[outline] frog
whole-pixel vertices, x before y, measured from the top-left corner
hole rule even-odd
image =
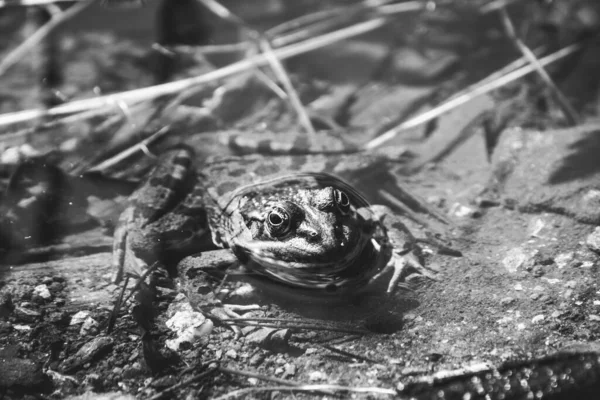
[[[141,277],[155,261],[176,271],[179,264],[179,275],[189,276],[189,263],[182,263],[182,259],[193,254],[205,254],[225,249],[231,257],[226,261],[242,268],[258,282],[284,294],[300,293],[299,298],[352,301],[372,293],[392,294],[410,276],[434,278],[432,273],[423,265],[420,246],[401,219],[384,206],[371,204],[364,195],[335,173],[342,166],[335,157],[302,155],[268,158],[256,155],[214,157],[196,165],[193,149],[183,146],[165,153],[148,178],[129,198],[129,205],[121,215],[114,236],[113,262],[115,269],[115,283],[125,275]],[[237,313],[213,314],[237,317]]]

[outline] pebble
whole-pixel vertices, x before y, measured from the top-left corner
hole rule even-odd
[[[477,218],[481,216],[481,212],[477,209],[457,203],[454,203],[450,210],[450,214],[454,215],[455,217],[462,218],[470,217],[471,218]]]
[[[534,325],[535,324],[542,322],[545,318],[545,316],[541,314],[533,317],[531,321]]]
[[[256,353],[250,358],[249,362],[248,360],[250,366],[256,367],[263,363],[263,362],[265,359],[265,355],[261,353]]]
[[[287,378],[295,376],[296,372],[296,367],[295,365],[290,363],[286,363],[284,366],[284,369],[283,378]]]
[[[230,349],[225,352],[225,356],[226,356],[231,359],[237,359],[237,355],[238,356],[236,351],[232,349]]]
[[[563,253],[559,254],[554,258],[554,262],[555,262],[559,269],[561,269],[569,265],[574,259],[574,253],[572,252],[566,252],[568,253]]]
[[[592,233],[587,236],[586,241],[587,246],[592,250],[598,253],[600,253],[600,227],[596,227]]]
[[[321,371],[312,371],[314,372],[310,372],[308,376],[309,381],[313,381],[311,382],[318,381],[323,381],[327,380],[327,374]]]
[[[178,336],[175,339],[167,340],[165,344],[169,348],[174,351],[178,351],[181,345],[188,345],[194,343],[200,339],[209,336],[214,326],[212,321],[208,319],[201,313],[191,310],[182,310],[177,312],[164,324]]]
[[[52,295],[47,285],[45,284],[44,284],[36,286],[33,290],[33,294],[38,296],[45,300],[48,300],[52,298]]]
[[[4,334],[9,333],[13,330],[13,326],[10,322],[6,321],[0,321],[0,334]]]
[[[500,300],[500,304],[503,306],[507,306],[512,304],[515,303],[516,300],[512,297],[506,297]]]
[[[81,324],[87,319],[91,312],[87,311],[79,311],[71,317],[70,325],[76,325]]]
[[[565,287],[573,289],[574,288],[577,286],[577,281],[575,280],[571,280],[565,283]]]
[[[14,312],[15,314],[20,321],[30,322],[34,322],[35,321],[41,317],[41,313],[38,311],[33,310],[20,306],[16,306]]]
[[[592,321],[596,322],[600,321],[600,316],[592,314],[591,313],[588,317],[590,321]]]
[[[112,347],[114,343],[113,339],[109,336],[100,336],[91,340],[85,344],[72,356],[63,361],[61,368],[62,371],[67,373],[72,372],[78,369],[82,366],[107,353]]]
[[[291,332],[287,329],[261,328],[247,335],[246,338],[247,343],[249,343],[260,346],[269,350],[276,351],[287,349],[289,337],[291,336]]]
[[[95,333],[96,332],[99,325],[97,321],[90,317],[87,317],[82,324],[80,331],[80,335],[84,336]]]

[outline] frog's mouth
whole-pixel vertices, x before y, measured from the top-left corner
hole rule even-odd
[[[322,290],[333,294],[348,291],[356,290],[363,286],[384,267],[389,259],[390,255],[380,249],[371,238],[366,238],[360,243],[356,243],[351,251],[340,254],[338,258],[316,257],[305,257],[299,260],[283,260],[275,256],[271,248],[257,243],[250,243],[246,246],[233,249],[249,270],[273,280],[287,285],[309,289]]]

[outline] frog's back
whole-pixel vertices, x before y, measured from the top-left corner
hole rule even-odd
[[[369,204],[351,186],[341,179],[329,174],[338,164],[335,158],[309,156],[291,156],[266,158],[262,156],[244,156],[242,157],[220,157],[209,160],[201,167],[200,176],[205,190],[220,211],[225,211],[235,206],[235,199],[258,193],[262,196],[280,196],[285,197],[289,191],[295,191],[303,189],[315,189],[330,186],[342,188],[358,197],[357,201],[361,205]]]

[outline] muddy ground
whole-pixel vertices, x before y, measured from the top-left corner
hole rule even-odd
[[[211,332],[204,323],[198,338],[173,345],[177,335],[166,323],[178,311],[188,311],[177,289],[161,289],[154,305],[156,324],[146,328],[133,299],[127,301],[110,334],[107,325],[119,288],[111,282],[112,231],[126,198],[153,162],[143,155],[105,172],[122,183],[76,183],[68,190],[91,190],[62,196],[61,219],[48,225],[60,235],[42,238],[22,219],[10,219],[11,247],[5,251],[0,284],[0,398],[310,398],[382,398],[398,396],[395,391],[413,377],[447,370],[535,359],[575,346],[594,345],[600,334],[600,290],[597,283],[600,264],[600,148],[597,94],[597,47],[590,46],[560,74],[561,85],[581,115],[573,128],[539,79],[531,76],[493,93],[478,97],[437,119],[435,123],[406,132],[387,143],[381,153],[412,155],[386,163],[385,175],[449,221],[448,225],[429,220],[429,227],[406,219],[418,237],[433,229],[463,255],[456,258],[425,246],[427,267],[436,272],[436,280],[418,279],[411,283],[412,291],[397,299],[390,314],[377,310],[338,321],[305,318],[260,297],[261,310],[247,312],[244,317],[285,318],[280,329],[267,323],[243,328],[239,339],[229,327],[217,322]],[[343,122],[353,140],[366,141],[408,115],[430,109],[447,96],[508,63],[512,47],[494,16],[487,22],[460,9],[438,18],[429,36],[449,42],[424,52],[414,51],[416,41],[394,37],[424,22],[400,16],[395,25],[291,60],[287,63],[305,102],[354,90],[355,100]],[[70,22],[59,38],[63,77],[57,88],[71,98],[92,97],[95,85],[105,94],[156,83],[155,56],[148,47],[154,35],[156,1],[141,10],[118,11],[95,8]],[[16,162],[12,150],[29,144],[40,156],[58,148],[62,154],[50,160],[75,177],[148,132],[135,132],[132,137],[114,139],[115,132],[125,135],[122,125],[105,123],[113,111],[103,116],[36,128],[32,121],[2,127],[3,192]],[[156,152],[182,140],[197,147],[200,156],[233,152],[218,139],[223,130],[299,131],[290,112],[262,89],[244,87],[232,99],[214,108],[222,114],[207,116],[196,101],[179,107],[169,121],[178,131],[156,145]],[[40,58],[32,55],[1,76],[1,110],[6,113],[43,106],[44,89],[39,87]],[[288,19],[303,12],[274,7],[278,2],[265,2],[263,19],[253,7],[237,9],[256,24]],[[281,389],[291,383],[340,385],[347,388],[309,394]],[[187,60],[174,77],[193,76],[210,67]],[[446,157],[437,157],[438,151],[463,132],[473,132]],[[13,34],[2,54],[24,37],[23,25],[3,26]],[[518,8],[519,23],[540,17],[536,8]],[[478,38],[460,24],[466,20],[488,26]],[[6,216],[24,199],[3,198]],[[390,54],[390,42],[397,41],[382,73],[372,74]],[[227,42],[238,34],[227,31],[213,40]],[[490,153],[490,135],[497,132],[498,141]],[[47,216],[42,212],[31,217],[30,225]],[[434,390],[419,398],[437,398]],[[350,388],[364,388],[366,393],[350,392]]]

